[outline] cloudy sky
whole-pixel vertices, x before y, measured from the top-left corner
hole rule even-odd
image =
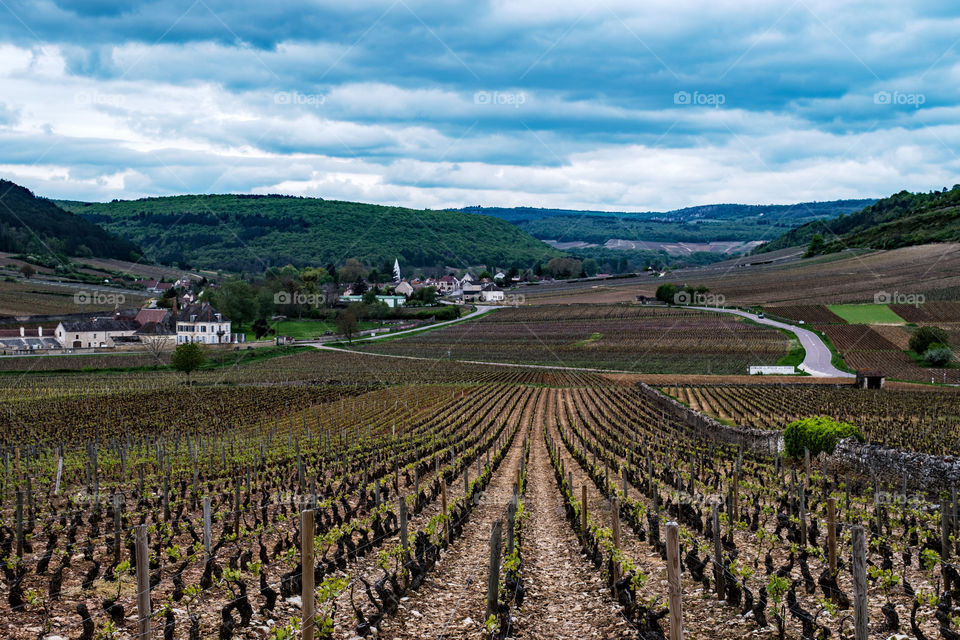
[[[776,203],[885,195],[902,189],[927,190],[960,183],[960,8],[954,0],[644,0],[447,0],[441,3],[400,0],[0,0],[0,175],[50,197],[94,200],[188,193],[284,193],[414,206],[519,205],[616,210],[661,210],[715,202]]]

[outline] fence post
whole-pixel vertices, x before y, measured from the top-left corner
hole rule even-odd
[[[497,519],[492,528],[490,543],[489,570],[485,619],[497,613],[499,577],[499,569],[501,538],[501,521]]]
[[[714,553],[715,557],[714,564],[714,572],[717,594],[721,600],[725,599],[725,580],[721,539],[719,512],[718,506],[715,502],[713,506],[712,519],[713,517],[713,533]]]
[[[302,640],[313,640],[315,625],[314,565],[314,510],[306,510],[301,513],[301,561],[302,573],[301,577],[302,589]]]
[[[668,589],[670,624],[670,640],[683,640],[682,613],[682,596],[680,580],[680,562],[678,528],[678,523],[671,521],[666,524],[667,561],[668,581]]]
[[[866,547],[863,527],[858,525],[852,528],[852,565],[854,596],[854,620],[855,640],[868,640],[869,630],[867,601],[866,558]]]
[[[828,551],[829,569],[832,577],[837,574],[837,551],[836,528],[836,499],[832,497],[827,500],[828,547]]]
[[[203,542],[207,561],[211,556],[212,541],[211,522],[211,501],[209,496],[203,496]]]
[[[147,525],[140,525],[136,527],[135,548],[137,563],[136,570],[138,622],[138,639],[147,640],[151,637],[151,610],[149,576],[149,561],[148,556],[149,552],[147,530]]]

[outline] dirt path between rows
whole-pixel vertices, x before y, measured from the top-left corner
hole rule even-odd
[[[479,638],[482,629],[485,607],[488,554],[491,527],[496,519],[504,515],[522,457],[525,425],[517,434],[506,457],[502,462],[484,493],[484,500],[477,505],[464,527],[463,535],[445,552],[422,586],[401,601],[400,608],[396,615],[384,620],[379,637],[383,639],[400,638]]]
[[[544,414],[539,410],[532,434],[525,507],[528,512],[523,549],[526,598],[516,617],[516,638],[575,640],[586,638],[636,638],[623,617],[617,613],[618,606],[606,593],[601,575],[580,554],[579,543],[565,518],[562,498],[556,483],[542,431]]]

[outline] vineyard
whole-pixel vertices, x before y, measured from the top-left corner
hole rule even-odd
[[[408,338],[358,346],[364,351],[397,355],[608,369],[649,373],[689,373],[744,374],[750,365],[775,364],[787,355],[789,342],[779,331],[746,323],[732,317],[688,310],[620,305],[574,305],[566,307],[552,306],[502,309],[475,322],[455,325]]]
[[[865,393],[848,385],[844,387],[813,385],[720,385],[663,386],[663,391],[693,409],[727,422],[751,428],[778,429],[795,420],[808,416],[823,415],[860,426],[868,441],[893,447],[937,455],[955,455],[960,449],[960,393],[954,390],[887,390]]]
[[[720,444],[632,384],[588,373],[475,365],[317,351],[197,374],[197,386],[185,387],[168,371],[76,376],[60,387],[45,373],[3,380],[2,482],[0,486],[1,636],[12,638],[358,638],[667,638],[682,625],[688,638],[853,637],[862,615],[869,615],[870,638],[887,638],[898,630],[916,638],[954,638],[958,631],[957,514],[956,493],[944,496],[901,484],[901,478],[868,478]],[[871,440],[883,433],[917,449],[957,451],[957,395],[945,392],[885,392],[883,404],[853,406],[841,389],[804,384],[802,389],[704,386],[665,389],[690,405],[729,412],[768,414],[778,399],[792,411],[847,408],[876,423]]]

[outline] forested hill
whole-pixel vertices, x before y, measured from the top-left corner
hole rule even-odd
[[[859,199],[776,205],[715,204],[698,206],[664,212],[609,212],[586,210],[549,209],[525,207],[506,208],[477,206],[459,209],[466,212],[490,215],[505,219],[537,238],[574,240],[602,245],[612,238],[652,242],[697,242],[773,240],[785,232],[811,221],[832,218],[860,210],[873,203],[873,199]]]
[[[59,207],[52,201],[37,197],[29,189],[0,178],[0,251],[21,254],[35,254],[45,260],[56,260],[56,256],[110,258],[136,261],[140,252],[135,244],[113,235],[96,225]]]
[[[903,191],[878,201],[860,211],[831,220],[811,223],[797,228],[759,248],[757,252],[771,251],[799,245],[808,245],[817,233],[823,238],[823,246],[817,249],[817,253],[827,253],[855,247],[860,248],[891,249],[920,244],[960,241],[960,185],[955,185],[950,191],[934,191],[926,193],[914,193]]]
[[[266,195],[189,195],[100,203],[62,202],[64,206],[93,222],[143,246],[149,260],[192,268],[207,268],[257,272],[272,266],[290,264],[301,266],[340,263],[350,257],[372,265],[396,259],[410,266],[472,266],[480,264],[523,267],[562,254],[499,218],[452,211],[420,210],[314,198]]]

